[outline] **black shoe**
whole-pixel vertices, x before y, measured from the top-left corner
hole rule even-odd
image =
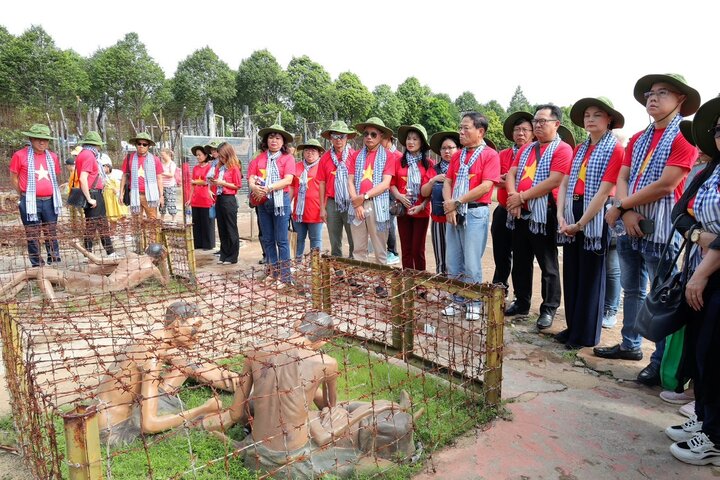
[[[625,350],[621,348],[620,344],[609,347],[595,347],[593,350],[594,355],[598,357],[610,359],[620,359],[637,361],[642,360],[643,354],[640,348]]]
[[[537,320],[536,325],[539,330],[543,330],[548,328],[552,326],[554,318],[551,314],[545,313],[541,313]]]
[[[554,335],[554,339],[559,343],[563,344],[567,343],[567,342],[569,338],[569,331],[570,330],[566,329]]]
[[[529,312],[529,308],[527,309],[521,309],[517,303],[518,302],[514,302],[505,310],[504,315],[506,316],[527,315]]]
[[[375,286],[375,293],[377,297],[382,298],[387,298],[388,296],[388,292],[386,288],[381,286],[377,286],[376,288]]]
[[[659,366],[654,363],[651,363],[643,369],[638,375],[637,380],[638,382],[648,386],[654,386],[660,384],[660,377]]]

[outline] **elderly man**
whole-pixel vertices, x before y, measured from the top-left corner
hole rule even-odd
[[[157,219],[157,206],[163,205],[163,185],[158,176],[163,171],[162,164],[159,158],[150,153],[149,148],[155,145],[149,134],[142,132],[127,141],[136,146],[136,152],[128,154],[123,161],[121,169],[123,174],[119,192],[123,192],[126,184],[130,185],[130,210],[133,215],[141,215],[143,211],[148,219]]]
[[[35,124],[26,132],[21,133],[29,138],[31,144],[13,153],[10,165],[10,173],[12,185],[20,196],[19,207],[21,220],[25,228],[27,239],[27,248],[31,265],[36,268],[44,263],[40,255],[40,235],[44,237],[48,264],[60,262],[61,260],[56,232],[57,219],[62,209],[61,193],[58,182],[60,167],[57,155],[49,150],[49,141],[54,139],[48,127],[41,124]]]

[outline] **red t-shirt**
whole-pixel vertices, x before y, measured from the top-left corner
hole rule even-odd
[[[222,180],[226,182],[231,183],[235,185],[239,188],[241,186],[242,174],[240,168],[236,166],[236,167],[231,168],[224,171]],[[232,196],[236,195],[238,189],[230,188],[226,186],[222,186],[222,195],[228,195]],[[220,163],[216,168],[215,178],[219,180]],[[212,186],[213,193],[217,194],[217,185]]]
[[[500,174],[506,174],[512,164],[513,160],[513,147],[506,149],[499,152],[500,166]],[[506,207],[508,195],[506,188],[502,187],[497,187],[497,197],[498,201],[501,206]]]
[[[682,134],[678,134],[673,141],[671,148],[671,152],[665,165],[679,167],[686,170],[685,175],[674,191],[675,202],[678,201],[684,190],[685,180],[694,163],[697,158],[697,149],[687,141]],[[644,172],[655,149],[665,129],[655,129],[646,157],[643,160],[635,185],[629,185],[630,194],[635,192]],[[633,136],[628,143],[623,163],[623,165],[631,168],[633,148],[637,140],[645,131],[640,131]]]
[[[615,184],[624,158],[624,148],[618,143],[615,147],[607,166],[604,174],[601,180],[603,182],[609,182]],[[589,145],[581,165],[574,191],[573,193],[577,195],[584,195],[585,191],[585,183],[587,167],[591,154],[597,145]],[[575,152],[576,154],[580,146],[577,146]]]
[[[527,148],[532,148],[522,174],[520,182],[516,186],[516,191],[521,192],[529,190],[532,186],[536,172],[537,167],[536,154],[534,146],[534,142],[530,142],[519,150],[511,166],[517,168],[523,153]],[[562,141],[558,144],[551,161],[550,171],[560,172],[567,176],[570,172],[573,156],[573,151],[569,144]],[[549,144],[540,145],[540,155],[543,155]],[[558,189],[556,188],[551,191],[556,202]]]
[[[42,154],[34,153],[34,161],[36,180],[36,196],[45,197],[53,195],[53,189],[52,182],[49,176],[47,161],[45,151]],[[26,147],[14,153],[10,163],[10,172],[17,174],[19,182],[19,187],[22,192],[27,192],[28,168],[28,148]],[[56,178],[59,176],[60,170],[58,158],[54,152],[49,152],[54,163]]]
[[[373,186],[372,178],[373,178],[374,165],[376,156],[379,149],[368,153],[365,160],[365,167],[363,170],[363,176],[360,185],[360,191],[355,193],[362,195],[369,191]],[[395,171],[395,162],[397,157],[394,152],[387,152],[386,150],[387,156],[385,166],[383,170],[383,176],[388,175],[393,176]],[[348,158],[348,165],[349,175],[354,175],[356,163],[356,159],[362,150],[361,149]]]
[[[494,150],[490,148],[483,148],[480,156],[469,170],[469,183],[468,192],[485,181],[490,180],[494,183],[487,193],[478,198],[472,199],[467,203],[473,202],[489,204],[492,199],[492,195],[494,184],[500,180],[500,161],[498,153]],[[454,191],[455,183],[460,166],[460,157],[462,153],[462,148],[455,153],[451,159],[446,178],[450,179],[452,191]],[[474,150],[468,150],[465,160],[466,165],[474,152]]]
[[[209,208],[213,205],[214,200],[211,194],[209,185],[192,185],[192,193],[190,203],[192,207],[203,208]],[[206,163],[196,165],[193,169],[192,176],[192,180],[198,180],[207,181],[207,175],[211,167],[211,162],[204,162]]]
[[[305,223],[321,223],[320,212],[319,189],[319,182],[317,178],[320,168],[319,160],[308,169],[308,180],[305,201],[304,213],[302,219],[298,219],[296,215],[297,201],[299,190],[299,181],[304,169],[304,162],[297,162],[295,168],[295,175],[292,184],[294,188],[294,196],[295,202],[293,208],[293,219]]]
[[[83,150],[77,155],[76,160],[75,167],[77,174],[77,179],[75,182],[75,186],[79,187],[79,177],[82,172],[87,172],[88,176],[87,180],[89,189],[93,189],[102,190],[104,186],[102,178],[99,171],[97,160],[94,155],[90,150]],[[93,188],[93,184],[97,180]]]
[[[396,162],[395,170],[391,185],[395,185],[400,193],[406,195],[407,193],[408,167],[402,167],[402,155]],[[434,176],[434,172],[431,168],[425,169],[419,161],[418,166],[421,176],[421,182],[420,187],[425,184]],[[424,210],[421,212],[412,216],[418,218],[426,218],[430,216],[431,205],[429,201],[428,201]],[[424,199],[418,189],[418,197],[414,205],[420,205]],[[429,171],[433,173],[433,175],[429,175]]]
[[[335,185],[336,167],[331,158],[330,151],[326,151],[322,156],[319,161],[318,173],[316,178],[318,182],[325,182],[325,194],[326,198],[334,198],[335,194]],[[349,149],[348,160],[348,163],[350,158],[355,152],[351,149]],[[342,157],[340,155],[337,160],[341,161]]]
[[[146,156],[138,156],[138,178],[139,192],[144,195],[145,192],[145,168],[144,168]],[[125,157],[121,168],[123,173],[126,174],[131,175],[132,160],[135,154],[131,153]],[[164,171],[159,157],[153,155],[155,165],[156,179],[157,183],[161,185],[161,177],[158,175]],[[127,180],[131,182],[131,179]]]

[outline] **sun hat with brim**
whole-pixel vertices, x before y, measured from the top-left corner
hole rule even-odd
[[[720,154],[713,133],[709,130],[715,126],[720,115],[720,96],[703,104],[697,111],[693,119],[692,126],[692,135],[695,140],[697,148],[707,155],[714,158]]]
[[[559,125],[557,132],[561,139],[563,141],[568,144],[574,149],[576,145],[576,141],[574,136],[571,130],[563,125]]]
[[[486,137],[483,138],[483,139],[487,146],[496,151],[497,151],[497,148],[494,142],[490,139]]]
[[[221,144],[223,142],[219,140],[215,139],[216,140],[212,140],[203,146],[203,149],[205,153],[209,156],[211,154],[211,150],[213,149],[217,150]]]
[[[205,149],[203,145],[195,145],[191,147],[190,150],[193,156],[195,156],[197,151],[200,150],[204,151],[205,153]]]
[[[518,119],[522,119],[527,121],[531,123],[534,117],[531,113],[523,111],[518,111],[509,115],[503,124],[503,132],[506,138],[512,142],[514,142],[513,135],[513,130]]]
[[[592,106],[594,106],[604,111],[613,118],[609,129],[623,128],[625,120],[624,117],[621,113],[614,109],[612,102],[606,97],[600,96],[595,98],[591,97],[583,98],[574,103],[571,109],[570,114],[571,121],[576,125],[584,129],[584,114],[586,109]]]
[[[285,144],[292,143],[294,139],[292,134],[286,131],[281,125],[277,124],[273,124],[272,126],[261,129],[258,134],[260,138],[264,139],[268,134],[273,133],[277,133],[281,134],[284,140]]]
[[[325,149],[317,139],[312,139],[308,140],[304,143],[298,145],[296,149],[299,151],[301,151],[307,148],[314,148],[318,150],[321,154],[325,152]]]
[[[52,140],[57,139],[51,135],[50,127],[42,124],[35,124],[28,130],[30,131],[22,132],[20,133],[30,138]]]
[[[359,132],[363,132],[368,127],[372,127],[376,128],[391,138],[394,135],[392,130],[385,126],[384,122],[378,117],[372,117],[365,121],[355,125],[355,129]]]
[[[88,131],[85,135],[79,142],[79,144],[84,145],[93,145],[100,146],[105,145],[105,141],[104,143],[98,132],[94,131]]]
[[[70,153],[72,156],[76,156],[79,155],[82,150],[82,146],[81,145],[77,145]]]
[[[434,134],[430,137],[429,144],[432,151],[438,155],[441,155],[441,146],[445,139],[450,138],[455,142],[456,146],[460,147],[459,134],[457,131],[442,131]]]
[[[699,92],[688,85],[685,79],[682,75],[674,73],[667,74],[652,74],[644,76],[637,81],[634,90],[634,96],[637,101],[644,106],[648,103],[643,95],[650,90],[654,84],[662,82],[667,83],[673,86],[682,94],[687,96],[680,109],[681,116],[689,116],[696,112],[700,106],[701,100]]]
[[[428,136],[425,127],[420,124],[415,124],[411,125],[403,125],[398,128],[398,140],[404,147],[407,137],[410,132],[414,131],[420,134],[421,139],[425,147],[429,148]]]
[[[136,136],[128,140],[129,143],[135,145],[139,140],[143,140],[148,142],[151,146],[155,146],[155,142],[154,142],[149,134],[145,132],[141,132],[141,133],[136,134]]]
[[[682,120],[679,125],[680,132],[687,141],[693,146],[697,146],[695,140],[693,136],[692,128],[693,120]]]
[[[321,137],[330,140],[330,135],[333,133],[337,133],[346,134],[348,139],[354,139],[357,135],[357,131],[350,129],[344,121],[338,120],[332,122],[329,128],[325,130],[321,133]]]

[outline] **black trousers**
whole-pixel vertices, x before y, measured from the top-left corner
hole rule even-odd
[[[516,219],[512,236],[513,256],[512,276],[513,286],[517,304],[523,310],[529,309],[532,297],[533,265],[533,259],[537,259],[542,272],[541,287],[541,293],[543,301],[540,307],[540,313],[546,313],[553,316],[560,304],[561,294],[558,254],[556,243],[557,223],[555,206],[549,206],[547,214],[546,234],[533,234],[529,229],[529,220]]]
[[[192,207],[192,216],[194,245],[195,249],[200,249],[207,250],[215,248],[215,221],[209,217],[210,208],[196,207]]]
[[[512,262],[512,231],[506,225],[506,221],[508,212],[502,205],[498,205],[494,211],[491,226],[491,233],[493,245],[493,256],[495,264],[495,269],[492,282],[494,284],[502,284],[507,288],[509,285],[509,278],[511,274]]]
[[[237,223],[238,204],[235,195],[218,195],[216,202],[216,216],[220,241],[220,252],[219,261],[224,261],[237,263],[239,251],[239,235]]]
[[[106,208],[102,190],[90,190],[91,197],[97,202],[94,208],[89,207],[84,209],[85,220],[86,224],[84,238],[84,246],[86,250],[92,252],[94,240],[96,234],[100,237],[102,245],[108,255],[114,252],[114,249],[110,235],[109,226],[106,214]]]

